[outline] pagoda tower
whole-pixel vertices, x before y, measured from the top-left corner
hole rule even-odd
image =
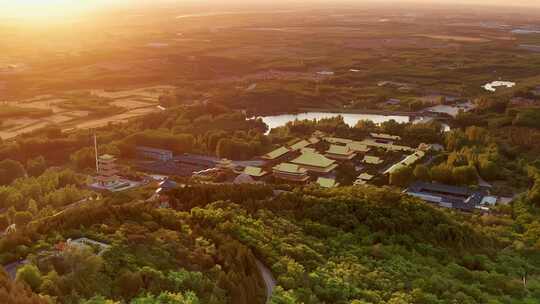
[[[113,185],[118,182],[118,175],[117,177],[118,172],[116,164],[116,158],[111,155],[106,154],[98,157],[98,174],[96,180],[103,186],[107,187]]]

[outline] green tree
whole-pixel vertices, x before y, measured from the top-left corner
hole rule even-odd
[[[26,264],[17,270],[16,277],[16,281],[26,283],[33,291],[38,291],[43,281],[42,276],[39,270],[35,265],[31,264]]]
[[[47,166],[46,160],[43,156],[39,156],[39,157],[28,160],[26,166],[27,173],[31,176],[36,177],[41,175],[46,170]]]
[[[468,165],[466,166],[462,166],[454,167],[452,170],[452,178],[454,182],[454,183],[462,185],[468,185],[475,184],[478,182],[476,169],[474,166]]]
[[[391,185],[400,186],[400,187],[404,187],[409,185],[412,179],[413,175],[413,170],[408,166],[402,166],[390,173],[389,181]]]
[[[428,167],[424,165],[420,164],[418,166],[417,164],[413,172],[414,178],[418,180],[425,181],[429,181],[431,180],[430,171]]]
[[[23,177],[25,173],[24,167],[19,162],[7,159],[0,161],[0,185],[7,185],[11,183],[18,178]]]
[[[197,304],[201,303],[199,299],[193,292],[189,291],[184,294],[180,293],[174,293],[164,292],[157,296],[149,295],[139,297],[131,301],[131,304]]]

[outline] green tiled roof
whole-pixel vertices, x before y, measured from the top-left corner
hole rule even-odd
[[[322,187],[325,188],[331,188],[336,187],[339,185],[334,179],[328,178],[319,177],[317,180],[317,184]]]
[[[327,152],[327,153],[339,155],[343,155],[345,156],[350,155],[354,153],[348,146],[332,145],[331,145]]]
[[[265,175],[266,173],[262,168],[250,166],[246,166],[243,172],[243,173],[248,175],[250,176],[259,177]]]
[[[291,151],[287,148],[285,147],[281,147],[277,149],[268,153],[263,157],[272,160],[276,159]]]
[[[274,170],[287,173],[298,174],[303,174],[307,173],[307,170],[298,166],[298,165],[293,164],[289,163],[282,163],[273,167]]]
[[[304,165],[308,166],[324,168],[330,166],[336,162],[318,153],[315,153],[309,152],[307,153],[303,153],[302,155],[295,159],[291,161],[292,163],[300,165]]]
[[[302,140],[289,147],[294,151],[299,150],[308,146],[312,144],[306,140]]]
[[[371,150],[368,146],[361,142],[353,141],[355,142],[348,143],[347,146],[354,151],[359,152],[364,152],[362,153],[368,152]]]

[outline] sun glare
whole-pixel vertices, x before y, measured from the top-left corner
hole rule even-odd
[[[21,19],[38,19],[58,17],[67,17],[83,13],[88,10],[96,7],[100,4],[103,4],[103,1],[95,0],[80,1],[74,0],[0,0],[0,16],[5,17]]]

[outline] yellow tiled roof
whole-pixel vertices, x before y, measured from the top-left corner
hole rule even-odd
[[[273,167],[274,170],[287,173],[303,174],[307,173],[307,170],[295,164],[287,163],[282,163]]]
[[[260,177],[267,174],[268,173],[261,169],[263,168],[248,166],[244,169],[243,173],[249,175],[249,176]]]
[[[339,185],[334,179],[328,178],[319,177],[316,182],[318,185],[324,188],[331,188],[339,186]]]
[[[334,164],[336,162],[318,153],[313,153],[309,152],[307,153],[303,153],[302,155],[295,159],[291,161],[292,163],[302,165],[310,166],[315,167],[319,167],[323,168],[328,167]]]
[[[289,147],[294,151],[299,150],[308,146],[312,144],[306,140],[302,140]]]
[[[276,159],[291,151],[287,148],[285,147],[281,147],[271,152],[270,152],[264,156],[264,158],[272,160]]]
[[[342,155],[350,155],[354,153],[348,146],[332,145],[331,145],[328,150],[327,153],[331,154]]]
[[[366,155],[363,160],[363,162],[369,164],[373,164],[375,165],[383,163],[383,160],[378,157],[374,156],[370,156]]]

